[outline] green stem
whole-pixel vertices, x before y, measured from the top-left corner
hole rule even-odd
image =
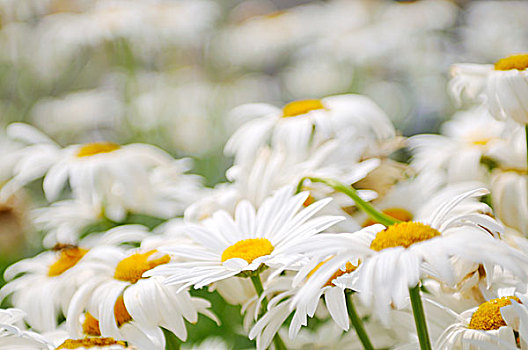
[[[301,192],[303,182],[307,179],[313,182],[317,182],[322,183],[330,187],[337,191],[345,194],[352,198],[356,204],[356,206],[366,213],[371,218],[376,222],[384,225],[389,226],[400,221],[385,214],[378,210],[373,206],[369,203],[365,201],[359,196],[357,192],[352,186],[348,186],[336,180],[332,179],[318,178],[307,177],[302,179],[297,186],[297,192]]]
[[[259,298],[261,296],[264,290],[263,287],[259,274],[255,274],[257,275],[253,275],[250,277]],[[263,298],[262,303],[262,308],[265,309],[267,308],[268,304],[267,298]]]
[[[260,274],[255,274],[250,277],[259,298],[261,296],[264,290],[262,282],[260,278]],[[279,334],[277,333],[274,338],[273,341],[276,350],[286,350],[286,347]],[[268,305],[268,301],[266,297],[265,296],[262,300],[262,310],[266,310]]]
[[[281,338],[278,333],[274,336],[273,342],[275,346],[275,350],[285,350],[287,349],[286,346]]]
[[[162,328],[166,341],[166,343],[165,350],[179,350],[181,347],[181,341],[170,331],[164,328]]]
[[[525,131],[526,141],[527,157],[527,171],[528,169],[528,124],[526,125],[525,126]]]
[[[373,350],[374,348],[365,330],[361,319],[358,315],[355,308],[352,298],[352,293],[347,292],[345,295],[346,304],[350,320],[355,329],[357,335],[363,346],[364,350]]]
[[[414,287],[409,289],[409,293],[413,312],[418,336],[421,350],[432,350],[431,344],[429,338],[423,305],[421,300],[419,284]]]

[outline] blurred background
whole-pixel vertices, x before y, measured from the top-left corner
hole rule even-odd
[[[144,142],[159,146],[176,156],[192,156],[195,160],[195,172],[204,176],[206,184],[210,186],[224,180],[224,172],[231,162],[221,154],[225,141],[242,121],[230,118],[229,111],[238,105],[250,102],[266,102],[280,106],[291,100],[345,93],[359,93],[369,96],[385,110],[403,135],[437,131],[440,124],[449,117],[453,109],[447,88],[450,64],[458,62],[490,63],[516,52],[525,52],[528,46],[528,1],[460,1],[432,0],[414,1],[366,0],[305,1],[295,0],[128,0],[0,0],[0,162],[4,162],[13,144],[5,140],[5,125],[19,120],[34,125],[63,145],[106,140],[119,143]],[[30,194],[21,193],[0,205],[0,272],[8,264],[40,249],[21,238],[33,229],[27,225],[29,209],[39,205]],[[9,177],[0,165],[0,184]]]

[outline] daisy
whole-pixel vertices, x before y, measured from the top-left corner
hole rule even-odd
[[[121,145],[110,142],[97,142],[67,146],[63,148],[47,137],[28,125],[17,123],[10,125],[7,130],[10,137],[23,140],[30,145],[17,152],[19,159],[14,171],[14,177],[1,189],[0,196],[6,196],[33,180],[43,177],[43,188],[46,198],[51,202],[57,200],[67,182],[71,186],[74,197],[86,202],[92,202],[95,206],[104,205],[104,215],[114,221],[121,222],[129,211],[164,216],[176,214],[178,210],[183,210],[180,196],[175,203],[173,191],[180,189],[181,185],[174,185],[180,179],[185,178],[184,187],[195,182],[197,178],[187,179],[183,173],[187,168],[186,164],[174,160],[171,156],[160,149],[146,144],[137,144]],[[156,189],[157,185],[162,186],[161,193]],[[168,213],[166,208],[173,209]]]
[[[503,137],[512,133],[512,128],[504,122],[495,120],[484,107],[480,106],[470,110],[456,113],[452,120],[442,125],[442,135],[425,134],[409,137],[409,144],[413,153],[412,166],[419,171],[426,169],[436,169],[445,172],[449,184],[461,181],[480,181],[485,179],[489,169],[482,163],[483,157],[490,157],[490,153],[497,144],[501,142]]]
[[[332,138],[340,140],[354,140],[358,145],[360,140],[368,144],[375,140],[389,139],[395,137],[395,131],[390,121],[383,111],[368,98],[360,95],[339,95],[324,98],[320,100],[305,100],[295,101],[287,104],[281,109],[260,104],[244,105],[233,111],[234,115],[240,113],[257,117],[243,124],[232,136],[226,144],[225,151],[226,155],[236,155],[236,163],[243,163],[251,159],[256,153],[259,147],[271,142],[272,147],[284,147],[285,152],[292,157],[306,157],[312,147]]]
[[[304,331],[300,328],[307,325],[307,316],[312,317],[318,312],[322,315],[324,306],[319,300],[323,294],[327,309],[333,322],[327,322],[325,329],[335,329],[336,338],[332,337],[331,344],[335,344],[338,338],[355,332],[342,333],[349,330],[349,317],[347,311],[348,302],[344,298],[354,298],[353,296],[344,292],[344,288],[335,285],[334,281],[341,276],[352,272],[356,267],[349,262],[344,270],[338,269],[322,287],[317,295],[305,305],[292,305],[294,295],[302,290],[298,287],[292,287],[292,277],[283,278],[282,285],[275,283],[265,290],[263,295],[272,296],[265,313],[256,323],[249,333],[249,339],[256,339],[257,349],[267,349],[275,336],[293,313],[289,327],[288,334],[284,336],[285,342],[290,343],[289,348],[295,348],[304,342],[299,338],[305,338],[308,331]],[[388,347],[387,343],[394,344],[396,338],[388,330],[383,328],[371,318],[365,325],[368,330],[368,334],[375,334],[372,340],[378,349]],[[353,335],[347,341],[354,344],[353,348],[362,348],[362,344],[357,336]],[[396,323],[392,329],[396,332],[400,332]],[[328,344],[328,340],[319,339],[319,342]],[[366,316],[368,310],[363,310]]]
[[[74,336],[85,334],[108,336],[118,339],[126,339],[141,348],[156,349],[165,349],[165,340],[161,327],[168,329],[184,341],[187,336],[184,320],[194,323],[198,320],[198,312],[216,319],[207,309],[211,305],[204,299],[191,297],[187,290],[180,290],[179,286],[167,286],[163,277],[141,277],[154,267],[170,263],[171,257],[154,249],[164,239],[151,238],[143,241],[140,248],[126,251],[117,247],[107,250],[102,254],[92,257],[81,266],[82,270],[88,271],[90,276],[84,282],[73,296],[67,317],[67,325]],[[87,311],[83,322],[81,316]]]
[[[184,245],[163,247],[159,250],[173,256],[185,258],[187,262],[175,262],[150,270],[145,276],[163,275],[167,277],[166,283],[171,284],[184,283],[180,289],[193,285],[197,289],[212,283],[246,272],[252,272],[263,266],[282,268],[294,266],[303,256],[290,253],[291,248],[342,220],[342,217],[330,216],[311,218],[332,199],[321,200],[304,208],[303,206],[309,194],[305,192],[293,196],[291,187],[284,187],[276,192],[273,196],[265,200],[257,210],[247,201],[241,201],[236,208],[234,218],[224,211],[218,211],[210,218],[203,221],[199,224],[189,224],[185,233],[196,244],[188,246]]]
[[[232,183],[220,185],[208,196],[192,205],[186,210],[185,217],[192,221],[199,221],[210,216],[217,210],[222,209],[233,214],[236,204],[242,200],[248,200],[254,207],[259,207],[263,201],[279,189],[285,186],[298,183],[303,177],[328,177],[340,179],[344,183],[352,184],[362,179],[380,164],[380,160],[375,158],[360,161],[360,155],[353,151],[349,152],[347,148],[340,148],[338,142],[331,140],[314,149],[310,157],[302,161],[291,159],[288,154],[281,149],[268,147],[261,147],[253,161],[235,165],[228,170],[226,175]],[[325,207],[325,213],[348,215],[343,208],[353,206],[354,202],[346,195],[335,192],[326,186],[305,181],[302,189],[310,192],[306,205],[318,199],[332,196],[334,200]],[[358,193],[364,200],[370,200],[377,195],[372,191],[362,190]]]
[[[12,308],[10,309],[0,309],[0,350],[24,349],[27,350],[45,350],[52,349],[52,344],[45,339],[46,338],[34,332],[25,330],[23,326],[23,321],[26,313],[19,309]]]
[[[491,184],[493,205],[498,217],[504,224],[516,230],[524,235],[528,233],[528,219],[527,176],[524,174],[513,171],[497,171],[492,174]]]
[[[27,312],[26,320],[31,327],[39,331],[50,331],[56,329],[59,314],[67,315],[70,301],[73,295],[85,280],[90,272],[85,270],[79,270],[78,264],[93,255],[105,254],[106,250],[105,246],[127,242],[137,242],[146,237],[147,232],[145,227],[136,224],[117,227],[102,234],[93,234],[80,241],[78,245],[58,244],[52,250],[43,252],[35,257],[21,260],[7,268],[3,275],[7,283],[0,290],[0,300],[10,295],[12,304]]]
[[[83,229],[104,219],[104,211],[101,205],[76,199],[53,202],[50,206],[35,209],[32,211],[33,223],[36,227],[46,233],[43,242],[44,247],[50,248],[59,243],[77,245]]]
[[[307,282],[303,291],[297,294],[295,303],[310,300],[311,296],[317,293],[321,285],[340,267],[353,258],[361,260],[361,264],[348,278],[342,277],[342,286],[359,292],[360,299],[365,306],[371,307],[384,324],[388,324],[390,307],[402,308],[406,305],[408,298],[408,289],[418,286],[421,278],[429,276],[451,285],[457,284],[454,272],[454,257],[470,262],[483,265],[489,276],[494,265],[499,265],[519,276],[526,277],[523,268],[528,262],[525,255],[511,248],[504,242],[496,238],[502,231],[502,227],[491,218],[478,212],[482,205],[471,205],[462,210],[456,208],[466,199],[487,194],[487,190],[476,189],[458,195],[446,201],[427,217],[416,217],[417,221],[396,223],[388,227],[376,224],[354,234],[323,235],[298,245],[294,251],[309,252],[313,256],[325,259],[331,254],[338,254],[334,259],[320,267]]]
[[[293,312],[293,317],[290,324],[288,337],[295,340],[302,326],[307,326],[307,317],[313,317],[319,305],[321,295],[325,296],[326,305],[333,320],[341,329],[348,331],[349,327],[349,322],[345,298],[344,288],[337,287],[333,284],[333,280],[341,275],[352,271],[356,267],[349,263],[345,272],[338,270],[322,287],[318,293],[305,303],[300,303],[294,306],[292,303],[293,297],[301,289],[298,287],[292,287],[293,277],[283,278],[269,288],[265,288],[264,297],[272,296],[265,313],[254,326],[249,333],[249,338],[252,339],[256,338],[257,349],[266,349],[271,343],[275,335]],[[313,264],[309,264],[307,269],[302,269],[309,271],[314,269]]]
[[[499,119],[505,119],[510,118],[521,124],[528,124],[528,105],[526,102],[528,95],[528,54],[516,54],[499,60],[493,65],[460,64],[453,67],[452,73],[455,77],[455,81],[451,85],[454,93],[459,95],[465,92],[472,97],[476,97],[480,94],[484,97],[490,112],[493,116]]]
[[[517,296],[505,296],[493,299],[484,302],[479,306],[468,310],[458,315],[458,321],[448,327],[438,339],[435,347],[442,350],[457,349],[462,347],[472,350],[487,348],[492,349],[498,348],[505,349],[519,349],[518,344],[523,349],[527,349],[528,344],[526,343],[527,335],[526,322],[528,314],[528,310]]]

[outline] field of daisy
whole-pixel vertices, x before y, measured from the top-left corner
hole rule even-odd
[[[528,349],[528,1],[417,0],[0,0],[0,350],[103,349],[107,350],[246,349],[412,349],[429,350]]]

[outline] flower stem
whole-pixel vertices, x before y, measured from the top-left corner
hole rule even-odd
[[[259,298],[261,296],[264,290],[261,279],[260,278],[260,274],[255,274],[250,277]],[[277,333],[274,338],[273,342],[275,346],[275,350],[286,350],[286,347],[279,334]],[[266,310],[268,305],[268,301],[266,297],[264,297],[261,302],[263,311],[264,310]]]
[[[423,305],[421,300],[419,284],[414,287],[409,288],[409,292],[413,313],[414,317],[421,350],[432,350],[431,345],[428,333],[424,310]]]
[[[259,298],[262,294],[264,289],[261,281],[259,273],[255,275],[253,275],[250,277]],[[267,308],[268,304],[267,298],[263,298],[262,303],[262,308],[265,309]]]
[[[346,304],[350,320],[355,329],[357,335],[363,346],[364,350],[373,350],[374,348],[365,330],[361,319],[358,315],[355,308],[352,298],[352,293],[347,292],[345,296]]]
[[[348,186],[336,180],[332,179],[319,178],[305,177],[299,183],[297,187],[297,192],[301,192],[303,182],[308,179],[313,182],[317,182],[322,183],[330,187],[339,192],[341,192],[347,195],[354,200],[358,208],[359,208],[372,218],[375,222],[380,223],[386,226],[389,226],[398,222],[398,220],[381,212],[369,203],[365,201],[359,196],[357,192],[352,186]]]
[[[166,343],[165,350],[179,350],[181,347],[181,341],[170,331],[164,328],[162,328],[162,330],[166,340]]]
[[[526,125],[525,126],[525,130],[526,142],[527,158],[527,171],[528,169],[528,124]]]

